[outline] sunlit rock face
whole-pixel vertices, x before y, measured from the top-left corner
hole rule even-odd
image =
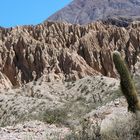
[[[140,36],[139,31],[140,29],[139,22],[134,22],[127,27],[126,28],[122,27],[120,28],[116,26],[110,25],[105,24],[101,22],[97,22],[89,24],[84,26],[80,25],[75,25],[64,23],[47,22],[42,24],[34,26],[27,26],[11,28],[7,29],[3,28],[0,28],[0,67],[1,73],[5,75],[9,79],[13,85],[20,85],[25,82],[36,80],[42,76],[43,74],[47,74],[49,78],[47,79],[55,79],[64,81],[75,80],[82,78],[88,75],[97,75],[102,74],[106,76],[112,77],[116,77],[116,71],[115,71],[112,59],[112,52],[116,50],[120,51],[128,66],[130,70],[135,71],[135,65],[139,57],[139,52]]]

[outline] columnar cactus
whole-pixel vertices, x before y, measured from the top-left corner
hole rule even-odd
[[[113,60],[116,68],[120,76],[120,81],[121,89],[123,94],[126,98],[128,105],[128,110],[135,113],[138,110],[140,110],[140,101],[139,101],[137,92],[133,81],[130,74],[126,64],[125,63],[121,57],[120,53],[116,51],[113,54]]]

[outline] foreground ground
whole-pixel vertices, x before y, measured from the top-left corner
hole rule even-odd
[[[72,140],[81,140],[79,139],[88,140],[93,140],[91,139],[100,140],[125,140],[123,139],[132,140],[140,140],[139,123],[138,115],[133,114],[127,111],[127,104],[125,100],[122,96],[119,87],[119,81],[115,79],[101,76],[93,76],[91,77],[86,77],[75,82],[47,82],[45,77],[41,77],[38,81],[31,82],[22,86],[22,87],[12,89],[8,89],[1,91],[0,98],[0,119],[1,117],[0,123],[1,127],[0,132],[0,140],[55,140],[61,140],[65,139]]]

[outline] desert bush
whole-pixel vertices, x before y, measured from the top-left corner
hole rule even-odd
[[[51,124],[63,124],[65,122],[67,115],[67,111],[64,109],[50,109],[46,110],[43,114],[43,118],[42,116],[43,121],[48,123]]]
[[[100,130],[100,126],[99,122],[97,122],[94,124],[91,123],[89,118],[85,118],[87,119],[83,119],[81,122],[81,126],[79,130],[75,130],[73,127],[71,134],[66,137],[66,140],[100,140],[101,138]]]

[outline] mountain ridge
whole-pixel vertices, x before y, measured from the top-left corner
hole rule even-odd
[[[48,18],[47,20],[50,21],[66,22],[74,24],[86,24],[95,21],[100,20],[104,20],[108,18],[120,17],[127,18],[132,18],[134,19],[139,17],[140,9],[140,1],[138,0],[75,0],[65,7]]]

